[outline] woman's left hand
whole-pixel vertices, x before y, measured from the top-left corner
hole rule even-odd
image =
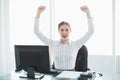
[[[89,8],[85,5],[80,7],[83,12],[88,13],[89,13]]]
[[[85,5],[80,7],[82,11],[86,13],[88,18],[91,18],[90,12],[88,7]]]

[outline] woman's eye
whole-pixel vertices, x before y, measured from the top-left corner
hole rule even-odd
[[[68,31],[68,29],[65,30]]]
[[[60,30],[63,31],[63,29]]]

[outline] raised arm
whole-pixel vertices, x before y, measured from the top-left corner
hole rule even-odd
[[[82,11],[86,13],[88,19],[91,19],[91,17],[89,9],[87,6],[83,6],[81,7],[80,7]]]
[[[37,10],[36,16],[35,17],[34,28],[34,32],[42,42],[43,42],[47,45],[49,45],[53,43],[55,41],[53,41],[50,39],[49,39],[42,34],[39,30],[39,20],[41,13],[45,10],[45,6],[39,6]]]
[[[88,40],[92,35],[94,31],[93,24],[93,20],[90,14],[89,8],[87,6],[84,6],[80,7],[82,11],[86,14],[88,21],[88,30],[84,36],[76,41],[77,48],[80,48],[83,44],[84,46],[85,42],[89,41]]]

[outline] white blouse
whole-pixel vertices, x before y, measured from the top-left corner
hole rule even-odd
[[[76,41],[71,41],[69,40],[66,44],[62,44],[60,41],[56,41],[49,39],[42,34],[39,30],[39,19],[37,19],[35,18],[34,28],[34,32],[38,37],[39,39],[45,43],[45,44],[50,46],[50,51],[52,55],[54,63],[56,69],[60,69],[65,70],[74,69],[75,65],[75,63],[78,51],[86,41],[90,38],[94,31],[93,25],[93,21],[92,19],[88,19],[88,30],[84,36]]]

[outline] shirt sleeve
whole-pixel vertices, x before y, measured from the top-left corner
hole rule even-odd
[[[47,45],[51,45],[54,41],[46,37],[40,32],[39,27],[39,19],[35,18],[34,27],[34,32],[38,37],[41,41]]]
[[[88,30],[84,36],[76,41],[75,42],[76,48],[80,49],[79,48],[83,45],[84,45],[86,41],[87,42],[94,32],[93,23],[93,19],[91,18],[92,19],[88,19]]]

